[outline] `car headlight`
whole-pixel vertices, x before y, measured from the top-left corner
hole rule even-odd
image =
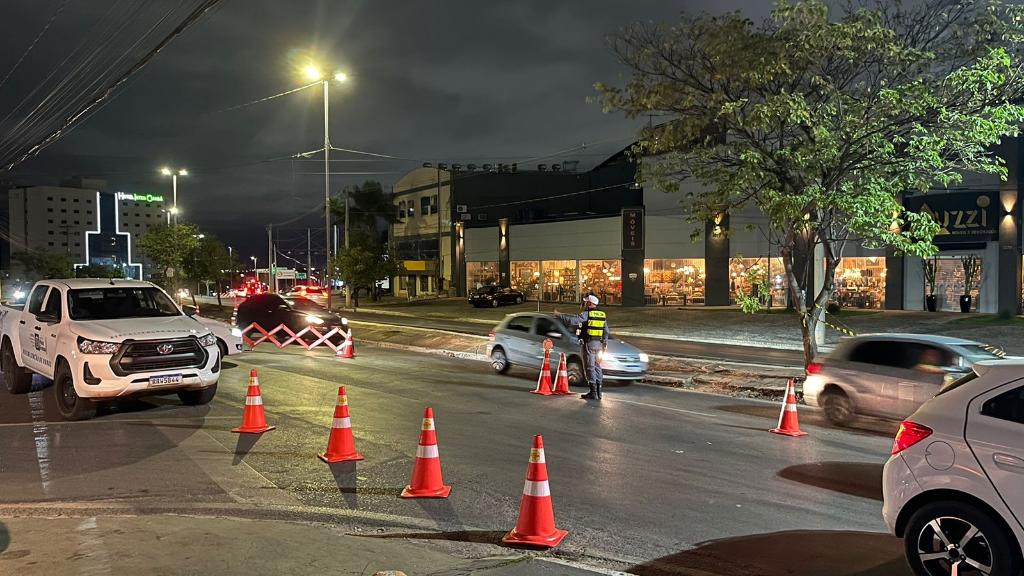
[[[648,363],[649,362],[649,358],[648,354],[642,352],[638,355],[640,362],[644,363]]]
[[[120,345],[119,343],[111,342],[94,341],[79,337],[78,342],[79,351],[85,354],[112,354],[116,353]]]
[[[231,329],[230,334],[234,337],[242,337],[243,333],[241,329],[235,327]]]
[[[308,323],[315,325],[320,325],[324,323],[323,319],[317,316],[313,315],[307,315],[305,318]]]
[[[217,340],[214,334],[208,333],[198,338],[201,346],[206,347],[214,346],[217,344]]]

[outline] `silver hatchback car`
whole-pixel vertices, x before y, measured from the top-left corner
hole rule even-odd
[[[1006,355],[997,348],[973,341],[950,337],[918,334],[872,334],[845,339],[830,353],[808,365],[803,391],[806,404],[820,406],[830,421],[840,425],[849,423],[858,414],[894,419],[904,419],[936,394],[943,385],[970,371],[975,362],[1001,359]]]
[[[558,353],[566,353],[568,378],[571,386],[583,386],[586,382],[580,350],[580,340],[555,315],[543,313],[518,313],[507,316],[491,333],[486,352],[495,371],[502,374],[507,372],[513,365],[538,370],[542,367],[544,354],[543,345],[544,340],[550,338],[554,345],[551,357],[552,370],[557,370]],[[604,380],[630,381],[639,380],[646,376],[650,358],[638,348],[613,337],[609,337],[607,353],[600,359]]]

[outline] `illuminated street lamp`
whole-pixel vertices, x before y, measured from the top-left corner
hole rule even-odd
[[[179,213],[177,205],[177,176],[188,176],[188,171],[183,168],[174,170],[168,167],[164,167],[160,169],[161,174],[165,176],[171,176],[172,180],[172,190],[173,194],[172,199],[172,208],[168,211],[167,222],[169,226],[172,220],[171,216],[174,215],[173,222],[176,226],[177,222],[177,214]]]

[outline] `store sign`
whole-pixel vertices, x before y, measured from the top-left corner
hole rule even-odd
[[[941,226],[934,240],[937,245],[962,242],[998,241],[998,194],[994,192],[972,192],[968,193],[934,193],[904,198],[904,207],[911,212],[928,214]]]
[[[116,196],[118,200],[122,200],[138,202],[163,202],[165,198],[161,195],[145,194],[138,194],[122,192],[117,192]]]
[[[644,250],[644,232],[643,228],[644,220],[642,208],[627,208],[622,210],[622,250]]]

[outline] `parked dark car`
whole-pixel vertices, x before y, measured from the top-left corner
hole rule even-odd
[[[342,318],[310,299],[301,297],[283,297],[277,294],[258,294],[248,298],[237,306],[233,314],[233,324],[243,330],[254,321],[265,330],[269,331],[283,324],[295,333],[311,325],[322,334],[335,327],[342,329]],[[280,331],[277,337],[280,341],[288,336]],[[332,338],[332,341],[341,342],[341,338]],[[315,335],[311,335],[307,340],[315,340]]]
[[[525,301],[525,297],[523,293],[517,290],[509,288],[501,288],[495,285],[490,285],[479,288],[473,291],[467,300],[475,307],[489,306],[487,307],[497,307],[504,304],[520,304]]]

